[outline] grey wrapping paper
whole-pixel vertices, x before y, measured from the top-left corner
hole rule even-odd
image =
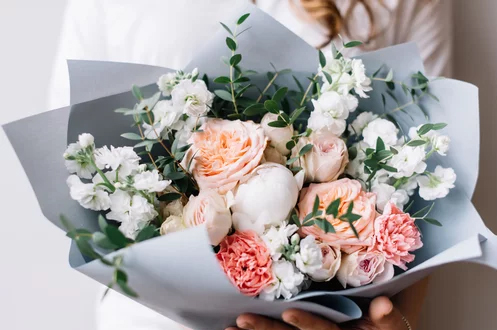
[[[445,122],[449,124],[445,130],[452,140],[451,149],[447,157],[433,156],[429,166],[436,164],[453,167],[458,175],[456,186],[445,199],[438,200],[431,216],[444,223],[441,228],[420,223],[424,247],[416,253],[416,258],[408,270],[386,283],[334,292],[305,292],[291,301],[267,302],[242,296],[229,282],[216,261],[203,226],[146,241],[116,252],[124,255],[124,263],[131,285],[139,294],[137,301],[189,327],[196,329],[222,329],[233,324],[237,315],[243,312],[259,313],[277,318],[286,308],[302,308],[339,322],[359,318],[361,313],[357,305],[348,297],[371,297],[382,294],[393,295],[430,273],[435,268],[447,263],[465,261],[480,263],[497,269],[497,238],[485,225],[470,201],[477,179],[479,154],[478,93],[476,87],[456,80],[445,79],[432,82],[432,92],[439,97],[440,103],[428,99],[421,105],[428,110],[432,122]],[[75,141],[79,133],[88,132],[94,135],[98,146],[109,144],[117,146],[127,143],[119,135],[130,130],[130,118],[114,113],[114,109],[134,105],[134,100],[129,90],[132,83],[142,86],[145,96],[157,91],[154,83],[160,75],[170,69],[134,64],[85,61],[69,61],[72,106],[44,113],[5,125],[4,129],[24,168],[46,218],[59,227],[59,215],[64,214],[78,227],[97,230],[96,214],[81,207],[71,199],[65,181],[68,175],[64,166],[62,155],[68,143]],[[292,68],[300,79],[317,68],[317,52],[311,47],[271,18],[251,5],[246,9],[252,14],[247,23],[253,27],[239,38],[245,66],[263,73],[271,68],[271,62],[279,69]],[[394,70],[395,79],[402,80],[424,67],[414,44],[407,44],[384,49],[361,56],[370,74],[383,64]],[[226,74],[227,68],[218,58],[228,55],[225,44],[226,32],[221,30],[200,50],[186,69],[197,67],[211,78]],[[71,266],[103,284],[108,284],[112,270],[98,261],[87,261],[73,245],[68,258]],[[375,111],[383,108],[380,93],[385,84],[375,82],[372,98],[361,101],[360,108]],[[421,112],[415,109],[408,109],[412,118],[401,113],[395,116],[404,128],[426,121]],[[395,90],[396,96],[403,101],[403,91]],[[289,82],[289,77],[282,76],[278,83]],[[394,101],[388,100],[387,107],[392,108]],[[234,18],[227,18],[226,23],[235,22]],[[417,202],[415,207],[421,207],[424,203]]]

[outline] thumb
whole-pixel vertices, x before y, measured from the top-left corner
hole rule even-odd
[[[386,297],[379,297],[374,299],[371,303],[369,310],[370,319],[375,326],[380,330],[408,330],[407,326],[403,319],[402,315],[398,309],[394,307],[393,303]]]

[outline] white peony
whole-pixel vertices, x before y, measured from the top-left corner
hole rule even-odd
[[[423,175],[417,177],[417,181],[419,185],[419,194],[423,199],[428,200],[433,200],[439,198],[443,198],[447,196],[450,189],[454,187],[454,184],[456,180],[456,174],[452,168],[444,168],[438,165],[435,169],[434,173],[430,173]]]
[[[389,165],[397,169],[397,172],[390,172],[390,176],[397,178],[410,177],[415,174],[419,174],[424,172],[427,166],[425,162],[424,162],[426,154],[423,146],[418,147],[414,147],[404,146],[401,150],[388,161],[388,165]]]
[[[139,169],[139,164],[140,158],[135,152],[132,147],[120,147],[116,148],[111,146],[110,150],[107,146],[100,148],[95,150],[95,159],[97,167],[101,169],[111,169],[115,171],[119,171],[119,177],[126,177],[132,174]]]
[[[157,139],[159,135],[159,137],[166,139],[168,137],[168,133],[173,129],[178,129],[181,124],[177,122],[179,121],[182,114],[182,109],[178,107],[173,106],[173,103],[169,100],[164,100],[158,102],[155,106],[152,111],[154,115],[154,121],[153,125],[146,123],[143,124],[144,130],[144,134],[147,139]]]
[[[134,175],[134,181],[133,186],[138,190],[142,190],[150,193],[155,192],[161,192],[165,190],[169,185],[172,182],[168,180],[162,180],[161,176],[158,171],[154,169],[153,171],[147,171]]]
[[[120,230],[129,238],[134,238],[139,230],[150,221],[159,215],[158,214],[153,205],[148,202],[145,198],[139,195],[135,195],[131,196],[128,192],[119,189],[110,195],[111,205],[111,210],[107,215],[107,219],[114,220],[121,222]]]
[[[261,237],[265,243],[269,250],[273,259],[276,260],[280,259],[282,255],[285,251],[285,247],[290,244],[289,239],[293,234],[297,232],[298,228],[296,225],[288,225],[284,222],[281,226],[277,227],[273,226],[263,235]]]
[[[295,255],[295,262],[298,269],[303,273],[311,275],[323,268],[323,256],[321,248],[317,243],[313,235],[309,235],[300,241],[300,248],[299,253]]]
[[[296,204],[299,192],[299,184],[289,169],[279,164],[273,163],[265,163],[255,168],[252,173],[245,182],[240,184],[235,192],[234,203],[231,208],[233,212],[233,222],[235,229],[240,231],[251,230],[255,231],[257,234],[262,235],[267,227],[274,226],[280,226],[285,221]]]
[[[70,189],[70,194],[71,198],[79,202],[80,205],[85,208],[96,211],[103,211],[109,209],[111,204],[111,201],[107,192],[95,185],[90,183],[86,184],[81,181],[79,177],[75,175],[70,175],[66,181]]]
[[[266,287],[260,294],[260,298],[268,301],[272,301],[280,298],[289,299],[298,294],[304,281],[304,275],[297,270],[292,262],[284,260],[279,260],[277,261],[273,261],[272,266],[273,276],[274,280],[273,283]]]
[[[82,133],[84,134],[80,134],[78,138],[78,142],[82,148],[86,148],[90,146],[93,146],[94,142],[94,136],[88,133]]]
[[[378,137],[380,137],[383,141],[386,147],[395,146],[398,142],[398,130],[396,126],[390,121],[382,118],[377,118],[369,123],[363,130],[363,134],[364,140],[370,147],[375,148]]]
[[[172,99],[174,106],[180,107],[183,111],[185,113],[193,117],[199,117],[205,115],[209,110],[212,104],[213,98],[213,94],[208,90],[204,80],[196,80],[194,83],[190,80],[183,80],[175,86],[171,93]]]
[[[91,163],[91,156],[87,154],[85,149],[78,143],[70,143],[64,153],[65,165],[69,173],[76,173],[80,178],[91,179],[96,170],[95,166]]]
[[[374,120],[378,117],[377,115],[372,113],[373,112],[363,112],[359,114],[349,126],[348,129],[351,135],[361,135],[363,130],[370,122]]]

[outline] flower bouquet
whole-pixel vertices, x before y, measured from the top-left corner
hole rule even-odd
[[[353,298],[397,293],[442,264],[465,260],[479,262],[497,268],[497,239],[484,225],[470,201],[476,183],[478,162],[478,109],[476,88],[456,80],[426,78],[416,48],[410,44],[388,48],[351,59],[343,55],[345,49],[360,46],[359,41],[346,41],[331,48],[330,55],[317,51],[251,5],[244,14],[222,23],[220,30],[183,71],[133,64],[81,61],[69,61],[72,106],[31,117],[4,126],[35,191],[45,216],[74,240],[70,253],[71,266],[100,282],[185,325],[197,329],[221,329],[232,324],[237,315],[248,311],[278,318],[286,308],[302,308],[341,323],[362,316]]]

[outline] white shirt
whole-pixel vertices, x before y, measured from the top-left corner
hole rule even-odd
[[[69,86],[66,59],[79,59],[139,63],[180,69],[188,63],[194,53],[218,28],[221,21],[246,5],[247,0],[212,0],[206,1],[182,0],[69,0],[65,15],[58,54],[54,63],[53,74],[49,95],[49,108],[59,108],[69,104]],[[370,45],[370,50],[410,41],[416,42],[424,59],[427,73],[434,76],[440,75],[451,76],[451,1],[385,0],[387,9],[375,5],[377,21],[385,32]],[[116,293],[110,293],[97,308],[98,330],[174,330],[182,328],[164,317]],[[257,0],[258,6],[313,46],[321,45],[326,39],[324,28],[311,20],[299,7],[299,0]],[[366,36],[369,28],[364,9],[358,5],[350,24],[356,36]],[[345,10],[350,1],[339,1],[340,9]],[[356,48],[349,56],[364,50]],[[288,1],[294,1],[295,6],[290,6]]]

